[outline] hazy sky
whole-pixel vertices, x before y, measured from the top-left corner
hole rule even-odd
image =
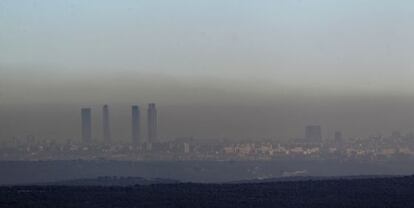
[[[144,106],[149,102],[156,102],[161,108],[160,120],[163,136],[256,136],[298,137],[303,135],[303,126],[308,123],[321,123],[327,130],[340,129],[353,136],[388,132],[394,129],[407,131],[414,130],[414,47],[414,2],[409,0],[271,0],[267,1],[177,0],[172,1],[150,0],[143,1],[65,0],[0,0],[0,119],[3,137],[32,133],[60,137],[78,135],[78,111],[80,106],[94,105],[98,114],[100,104],[108,103],[118,110],[118,130],[120,137],[128,134],[128,115],[129,105],[136,102]],[[62,115],[68,116],[68,121],[56,124]],[[52,131],[49,125],[55,125]]]

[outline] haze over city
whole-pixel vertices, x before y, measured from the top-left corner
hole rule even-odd
[[[225,0],[121,0],[0,0],[0,208],[37,207],[87,208],[174,207],[251,208],[376,207],[397,208],[414,207],[414,57],[414,1],[404,0]]]
[[[336,129],[351,137],[389,134],[395,130],[405,132],[413,131],[414,122],[413,67],[412,51],[414,47],[412,13],[414,3],[407,1],[390,2],[386,1],[263,1],[259,2],[243,1],[173,1],[169,2],[147,1],[127,1],[120,3],[109,1],[29,1],[24,3],[6,0],[0,2],[0,128],[2,139],[14,136],[34,135],[38,137],[65,139],[79,137],[79,108],[109,104],[112,108],[114,138],[129,139],[129,105],[156,102],[160,107],[159,124],[160,138],[191,137],[206,138],[275,138],[283,140],[303,137],[305,125],[318,123],[324,127],[324,137],[332,137]],[[93,114],[94,123],[99,123],[99,110]]]

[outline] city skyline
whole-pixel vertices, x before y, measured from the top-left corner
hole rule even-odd
[[[392,131],[409,132],[414,132],[409,121],[410,110],[395,121],[407,120],[403,125],[399,125],[388,126],[394,118],[385,118],[380,131],[377,126],[362,119],[355,118],[354,127],[350,128],[347,123],[339,120],[321,119],[313,116],[324,112],[314,111],[310,115],[318,119],[298,119],[294,112],[287,114],[279,114],[274,107],[263,107],[259,112],[253,108],[232,106],[219,108],[206,106],[202,107],[196,105],[192,106],[169,106],[161,103],[163,114],[160,124],[162,130],[160,134],[161,138],[193,137],[207,139],[212,138],[247,139],[272,138],[278,140],[282,140],[298,138],[303,138],[304,132],[303,127],[310,124],[319,124],[324,127],[323,137],[333,137],[335,131],[340,130],[349,138],[385,135]],[[4,139],[15,137],[24,137],[28,135],[34,135],[40,138],[61,140],[79,138],[79,117],[75,106],[58,106],[48,105],[43,108],[31,112],[28,107],[23,109],[28,113],[21,114],[22,108],[15,107],[1,112],[8,119],[7,123],[2,123],[0,135]],[[126,111],[131,105],[110,104],[111,108],[111,136],[124,140],[129,140],[130,112]],[[92,113],[92,129],[96,138],[104,138],[103,125],[103,113]],[[148,126],[144,125],[141,131],[146,140],[148,136]],[[345,114],[338,112],[332,112],[333,119],[340,115],[342,119]],[[87,105],[94,109],[102,108],[102,105]],[[142,120],[147,122],[147,116],[143,114]],[[7,126],[16,122],[18,126]],[[381,118],[379,113],[374,117]],[[15,120],[18,116],[23,120]],[[233,117],[236,112],[240,115]],[[38,123],[38,116],[42,118]],[[237,125],[241,128],[234,129]],[[209,124],[209,128],[203,128]],[[32,125],[27,127],[28,122]],[[363,132],[354,131],[359,129]],[[236,134],[231,133],[237,130]],[[236,123],[232,122],[237,119]]]
[[[0,207],[189,207],[372,207],[414,207],[414,165],[414,1],[366,0],[225,0],[124,1],[106,0],[0,0],[0,194]]]
[[[149,103],[147,109],[147,113],[146,118],[147,136],[145,137],[142,136],[142,119],[140,107],[137,105],[131,105],[131,139],[132,143],[146,143],[160,142],[158,139],[158,118],[157,111],[155,103]],[[305,126],[305,132],[303,138],[295,138],[298,139],[302,139],[307,142],[322,142],[329,138],[334,138],[334,141],[339,141],[343,139],[342,132],[336,131],[334,132],[333,137],[329,136],[325,139],[323,135],[322,126],[318,125],[311,124]],[[81,140],[84,142],[89,142],[94,139],[92,139],[92,108],[81,108]],[[105,142],[111,142],[111,128],[109,112],[109,106],[105,103],[102,107],[102,140]],[[400,134],[399,131],[393,131],[391,135]]]

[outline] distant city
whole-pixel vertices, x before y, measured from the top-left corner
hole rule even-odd
[[[111,119],[110,108],[107,104],[102,106],[102,139],[94,140],[92,128],[92,108],[85,107],[80,110],[80,140],[58,140],[42,139],[31,136],[23,138],[10,138],[1,141],[0,152],[0,160],[65,160],[80,159],[133,160],[261,160],[296,159],[323,160],[327,159],[346,160],[373,160],[406,159],[414,158],[414,134],[410,133],[405,134],[395,131],[388,136],[374,136],[366,138],[346,138],[341,131],[337,131],[329,138],[323,138],[323,128],[319,125],[309,125],[304,128],[304,137],[300,139],[293,139],[283,142],[270,139],[252,140],[211,139],[203,140],[191,137],[176,138],[171,140],[159,140],[158,135],[158,117],[156,103],[150,103],[147,108],[146,117],[147,135],[142,135],[143,120],[140,105],[131,105],[131,135],[130,142],[119,141],[111,136]]]

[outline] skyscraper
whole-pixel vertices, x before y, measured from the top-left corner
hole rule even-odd
[[[150,103],[148,106],[147,118],[148,132],[148,138],[149,142],[153,142],[157,140],[157,112],[156,108],[155,103]]]
[[[84,142],[88,142],[92,140],[92,126],[91,109],[89,108],[82,108],[81,111],[81,121],[82,141]]]
[[[310,126],[306,126],[306,131],[305,136],[306,140],[313,142],[318,142],[322,141],[322,131],[321,126],[317,125],[308,125]]]
[[[140,135],[140,115],[139,106],[135,105],[133,106],[132,107],[132,118],[131,122],[132,130],[132,140],[134,143],[138,143],[141,140]]]
[[[110,127],[109,110],[108,105],[104,105],[102,109],[102,116],[103,132],[103,140],[107,142],[111,140],[111,131]]]

